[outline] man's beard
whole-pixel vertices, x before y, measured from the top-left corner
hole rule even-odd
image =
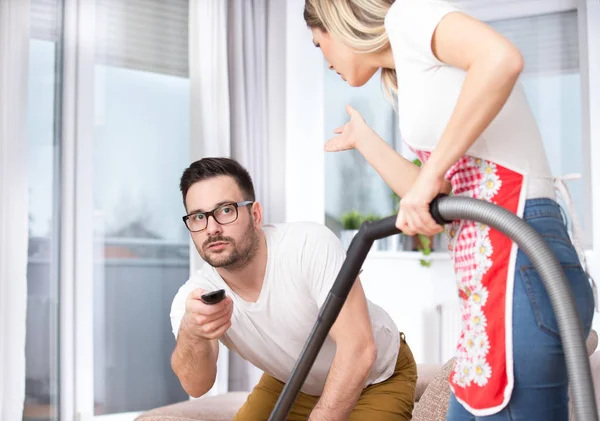
[[[210,237],[203,243],[201,247],[195,246],[203,260],[211,266],[217,268],[225,268],[231,270],[239,270],[243,268],[253,259],[257,252],[259,247],[259,238],[254,228],[254,221],[251,220],[246,231],[239,244],[232,238],[219,235]],[[228,242],[233,251],[213,254],[202,251],[211,244],[217,242]]]

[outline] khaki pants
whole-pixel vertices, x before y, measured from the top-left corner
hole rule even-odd
[[[411,351],[404,338],[404,334],[401,333],[401,345],[394,373],[390,378],[380,383],[368,386],[364,389],[348,419],[350,421],[366,420],[371,421],[386,421],[411,420],[413,410],[417,377],[417,367]],[[282,382],[264,373],[260,380],[232,421],[260,421],[268,419],[284,386]],[[300,392],[288,416],[287,421],[302,421],[307,420],[319,397],[305,394]]]

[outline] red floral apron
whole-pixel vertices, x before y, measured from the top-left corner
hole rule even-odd
[[[515,262],[517,247],[507,236],[483,224],[470,221],[455,221],[446,227],[450,238],[449,249],[453,255],[457,286],[461,302],[462,330],[457,347],[456,364],[449,378],[451,387],[458,401],[475,416],[484,416],[496,413],[503,409],[510,399],[514,384],[512,342],[512,304]],[[487,201],[503,207],[522,217],[526,194],[526,176],[486,160],[464,156],[445,175],[452,185],[453,195],[467,196]],[[426,162],[431,153],[422,151],[414,151],[422,162]]]

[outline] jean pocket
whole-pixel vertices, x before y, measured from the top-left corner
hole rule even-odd
[[[525,291],[529,299],[534,316],[537,324],[540,329],[550,335],[558,339],[560,338],[557,321],[549,296],[545,288],[541,278],[537,270],[531,266],[522,266],[519,270]],[[573,297],[575,301],[576,309],[582,323],[582,327],[586,335],[589,331],[592,323],[594,307],[594,302],[593,293],[589,281],[589,277],[579,264],[563,264],[561,266],[569,282]]]

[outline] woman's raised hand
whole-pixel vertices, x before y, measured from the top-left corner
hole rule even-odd
[[[359,143],[365,139],[372,133],[372,129],[368,126],[359,112],[349,105],[346,105],[346,111],[351,119],[344,125],[335,129],[334,133],[338,135],[331,138],[325,143],[325,151],[330,152],[344,151],[356,148]]]

